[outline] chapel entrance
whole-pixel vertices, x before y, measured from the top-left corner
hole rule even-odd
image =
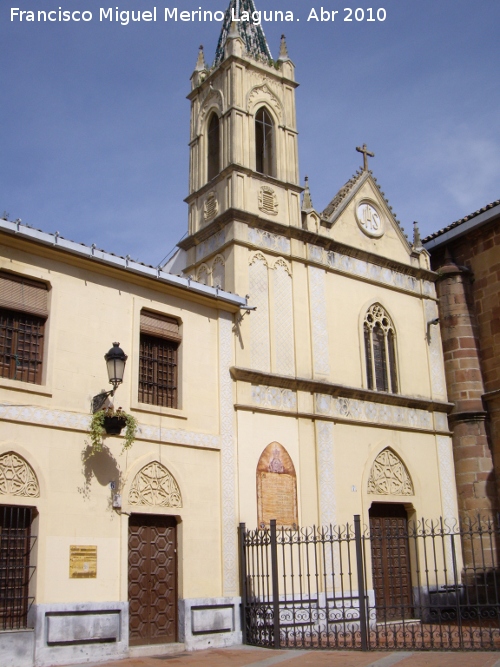
[[[170,516],[132,514],[129,520],[129,565],[128,569],[129,593],[129,642],[131,646],[149,644],[171,643],[176,641],[177,620],[177,562],[176,519]]]
[[[408,522],[406,509],[403,504],[383,503],[373,503],[369,511],[371,540],[371,548],[373,583],[377,621],[407,620],[413,618],[413,608],[408,531]]]

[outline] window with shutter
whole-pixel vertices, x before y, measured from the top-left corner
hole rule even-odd
[[[398,389],[396,361],[395,331],[391,320],[380,304],[373,304],[366,314],[363,327],[365,348],[367,383],[369,389],[386,392],[397,393]]]
[[[181,340],[179,323],[176,319],[147,311],[141,311],[141,320],[139,366],[139,402],[174,408],[178,408],[178,350]]]
[[[45,324],[48,314],[48,290],[46,284],[0,270],[0,377],[23,381],[29,383],[40,384],[42,380],[42,372],[44,333]]]

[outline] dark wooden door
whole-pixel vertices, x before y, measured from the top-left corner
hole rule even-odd
[[[176,522],[174,517],[150,515],[132,515],[129,520],[129,645],[138,645],[176,642],[177,626],[177,573],[176,550]]]
[[[370,520],[372,568],[376,610],[378,621],[408,619],[413,617],[413,608],[407,518],[406,510],[403,505],[384,503],[374,503],[369,512]]]

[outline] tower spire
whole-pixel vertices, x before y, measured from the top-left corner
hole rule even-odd
[[[218,66],[224,58],[224,50],[231,28],[234,30],[233,21],[237,27],[238,34],[244,42],[247,54],[257,59],[271,60],[272,56],[263,30],[260,24],[255,24],[251,19],[252,13],[257,11],[253,0],[231,0],[225,14],[223,23],[217,46],[214,64],[214,66]],[[246,16],[249,20],[243,20]]]
[[[206,66],[205,62],[204,55],[203,45],[200,45],[199,49],[198,56],[195,68],[195,71],[199,71],[200,72],[206,70]]]
[[[290,60],[288,53],[285,36],[283,33],[281,36],[280,46],[280,50],[278,60],[282,62]]]
[[[305,176],[305,182],[303,199],[302,206],[302,211],[307,212],[313,210],[313,206],[311,197],[310,193],[309,182],[308,176]]]

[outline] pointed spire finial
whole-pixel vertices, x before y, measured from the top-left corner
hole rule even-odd
[[[280,46],[280,50],[279,54],[278,61],[284,62],[285,61],[290,60],[287,49],[286,41],[285,36],[283,33],[281,36]]]
[[[227,39],[234,39],[239,37],[239,34],[237,22],[233,20],[231,23],[229,31],[227,37]]]
[[[198,56],[195,68],[195,71],[199,71],[197,72],[203,71],[207,69],[205,61],[204,54],[203,45],[200,45],[199,49]]]
[[[305,182],[303,199],[302,206],[302,211],[307,211],[313,209],[312,199],[311,199],[308,176],[305,176]]]
[[[417,220],[413,224],[413,248],[416,250],[421,250],[423,247],[421,240],[420,233]]]

